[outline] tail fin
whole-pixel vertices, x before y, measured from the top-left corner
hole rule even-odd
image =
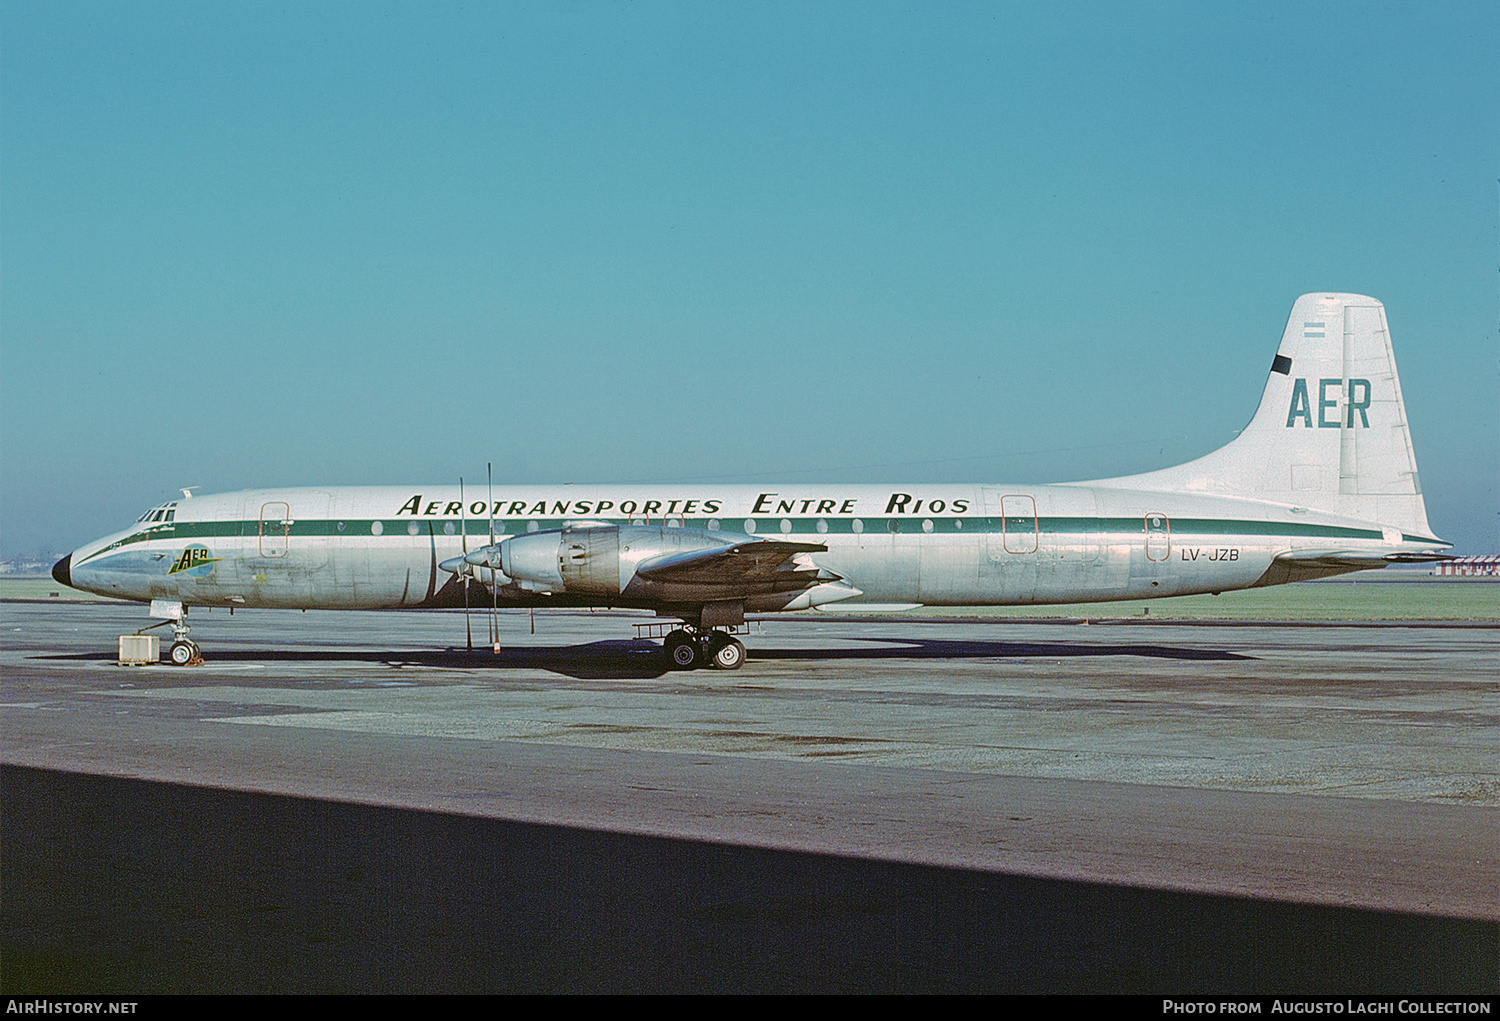
[[[1431,538],[1382,303],[1362,295],[1317,293],[1301,296],[1294,305],[1257,412],[1243,432],[1227,446],[1182,466],[1101,483],[1122,488],[1161,489],[1248,498],[1305,507],[1378,523],[1413,537]]]

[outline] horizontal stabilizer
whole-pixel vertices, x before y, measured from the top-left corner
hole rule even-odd
[[[1294,550],[1277,555],[1276,561],[1296,566],[1357,569],[1383,567],[1395,564],[1416,564],[1444,561],[1454,559],[1444,554],[1420,551],[1397,551],[1386,553],[1363,551]]]

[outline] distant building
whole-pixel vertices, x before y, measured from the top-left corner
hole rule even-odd
[[[1500,555],[1470,555],[1439,563],[1437,573],[1440,575],[1465,576],[1500,576]]]
[[[49,558],[23,557],[0,560],[0,576],[44,576],[49,574],[52,566],[58,558]]]

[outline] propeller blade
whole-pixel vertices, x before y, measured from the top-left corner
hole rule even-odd
[[[465,570],[463,577],[464,603],[467,651],[472,653],[473,649],[469,591],[472,572]],[[464,499],[464,480],[460,476],[461,553],[466,563],[468,554],[467,544],[466,513]]]
[[[494,651],[499,651],[498,604],[498,585],[493,575],[494,566],[492,566],[491,590],[492,594],[491,633],[491,644]],[[487,472],[489,492],[489,530],[490,548],[495,547],[494,509],[493,492],[493,477],[492,462],[487,462]]]

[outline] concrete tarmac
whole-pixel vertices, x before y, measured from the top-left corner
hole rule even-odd
[[[742,671],[667,672],[658,645],[630,639],[631,616],[574,614],[501,615],[503,652],[465,653],[463,616],[449,613],[211,613],[193,620],[205,665],[119,667],[115,639],[148,623],[137,606],[0,605],[7,640],[0,654],[5,867],[0,988],[9,991],[1022,991],[1480,993],[1500,990],[1500,762],[1494,626],[1252,626],[889,621],[808,617],[764,622]]]

